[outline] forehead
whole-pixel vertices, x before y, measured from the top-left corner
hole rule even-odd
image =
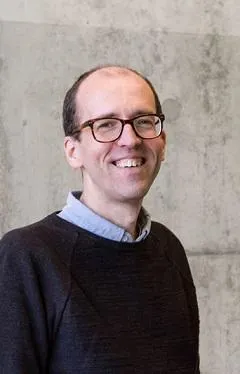
[[[140,83],[144,85],[148,85],[144,79],[139,75],[133,71],[123,67],[117,67],[113,66],[111,67],[107,67],[101,68],[92,73],[86,78],[84,80],[81,84],[79,90],[85,89],[91,86],[97,86],[99,81],[100,83],[105,82],[109,80],[110,79],[115,79],[115,81],[119,81],[127,79],[131,79],[133,81],[140,84]]]
[[[89,76],[80,84],[76,97],[76,105],[79,116],[82,117],[86,114],[94,116],[100,115],[99,111],[103,111],[111,112],[109,111],[117,112],[125,108],[130,110],[130,106],[144,106],[155,107],[155,99],[152,90],[146,81],[140,76],[135,73],[124,68],[113,67],[109,68],[103,68],[93,73]],[[146,108],[146,110],[154,110],[151,108]]]

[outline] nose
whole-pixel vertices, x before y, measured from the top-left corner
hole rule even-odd
[[[121,135],[117,142],[118,142],[118,145],[121,146],[134,147],[142,143],[142,139],[136,134],[132,126],[128,123],[126,123],[123,128],[122,134]]]

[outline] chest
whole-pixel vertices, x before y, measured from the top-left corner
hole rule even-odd
[[[72,275],[72,285],[71,292],[62,317],[54,346],[51,363],[52,367],[51,373],[65,374],[86,373],[122,373],[126,374],[135,372],[142,373],[193,373],[196,355],[195,342],[191,327],[192,323],[189,308],[186,288],[180,274],[164,257],[157,262],[150,259],[123,262],[108,263],[103,263],[99,268],[90,261],[86,264],[82,264]]]

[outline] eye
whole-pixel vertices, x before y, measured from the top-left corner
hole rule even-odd
[[[104,122],[100,124],[98,124],[98,128],[112,128],[115,124],[113,122],[109,121],[108,122]]]
[[[151,128],[155,126],[155,119],[152,117],[140,117],[142,118],[137,118],[135,121],[135,125],[140,127],[147,128]]]
[[[101,119],[96,121],[95,120],[94,126],[97,131],[102,131],[111,130],[117,128],[119,125],[119,121],[118,121],[114,119]]]

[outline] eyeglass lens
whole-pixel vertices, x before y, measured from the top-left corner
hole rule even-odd
[[[122,131],[122,127],[123,125],[121,121],[117,119],[111,118],[107,118],[103,119],[99,119],[94,121],[93,128],[94,135],[96,140],[103,141],[112,141],[117,139],[120,135]],[[159,136],[161,132],[161,121],[159,117],[155,115],[144,115],[146,116],[141,116],[134,119],[130,121],[133,125],[136,132],[140,137],[148,139],[149,138],[153,138]]]

